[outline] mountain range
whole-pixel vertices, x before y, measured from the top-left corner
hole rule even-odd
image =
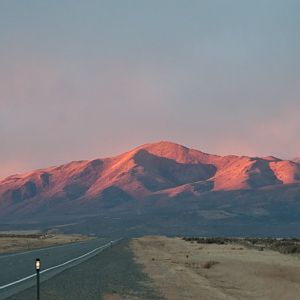
[[[260,223],[266,228],[272,224],[284,232],[296,233],[300,208],[300,160],[283,160],[272,156],[264,157],[254,157],[230,155],[222,156],[209,154],[166,141],[143,145],[115,157],[91,160],[75,161],[59,166],[36,170],[25,174],[12,175],[0,181],[0,217],[3,223],[13,223],[33,221],[40,222],[68,222],[72,220],[99,220],[110,219],[134,221],[132,227],[140,227],[151,232],[154,226],[159,233],[160,224],[163,232],[193,232],[199,227],[209,231],[212,225],[221,228],[227,225],[228,230],[236,225],[256,228]]]

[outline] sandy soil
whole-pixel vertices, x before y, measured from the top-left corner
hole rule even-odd
[[[0,253],[9,253],[19,251],[24,251],[37,248],[42,248],[57,245],[75,242],[82,241],[89,239],[89,237],[78,235],[53,234],[52,234],[45,236],[30,237],[25,235],[16,237],[7,235],[0,236]]]
[[[253,249],[248,249],[243,246],[235,244],[224,245],[191,243],[178,238],[154,237],[145,237],[137,239],[133,239],[130,244],[134,252],[137,262],[143,265],[143,269],[151,279],[159,294],[166,299],[262,299],[286,299],[299,299],[300,291],[300,257],[282,254],[268,250],[260,251]]]

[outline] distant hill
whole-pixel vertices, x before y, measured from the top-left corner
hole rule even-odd
[[[55,221],[60,222],[82,218],[109,218],[113,216],[122,220],[135,220],[142,215],[152,229],[154,219],[159,233],[160,224],[175,233],[174,224],[168,227],[167,223],[178,219],[179,232],[182,228],[192,228],[193,224],[216,223],[225,224],[229,221],[239,224],[277,221],[282,222],[286,225],[297,222],[300,211],[300,164],[298,160],[290,161],[273,157],[223,156],[209,154],[170,142],[163,141],[156,143],[143,145],[123,154],[114,157],[87,161],[75,161],[60,166],[37,170],[24,174],[10,176],[0,181],[0,217],[2,222]],[[184,223],[184,217],[189,219]],[[160,214],[166,217],[159,218]],[[150,220],[146,219],[151,215]],[[144,223],[143,228],[147,227]]]

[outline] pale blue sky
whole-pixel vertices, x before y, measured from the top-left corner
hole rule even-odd
[[[1,0],[0,8],[0,176],[78,159],[95,158],[119,153],[139,144],[160,140],[170,140],[208,152],[222,154],[273,155],[288,158],[300,155],[300,123],[299,119],[300,103],[300,1],[265,1],[219,0],[195,1],[157,0],[57,1]]]

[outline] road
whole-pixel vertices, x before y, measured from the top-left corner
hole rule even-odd
[[[0,300],[5,299],[10,296],[36,284],[35,271],[35,259],[40,258],[42,264],[41,273],[41,282],[42,282],[58,274],[63,271],[80,263],[92,257],[100,252],[104,249],[110,246],[110,241],[106,239],[97,239],[93,240],[87,241],[77,243],[35,250],[12,254],[0,255]]]

